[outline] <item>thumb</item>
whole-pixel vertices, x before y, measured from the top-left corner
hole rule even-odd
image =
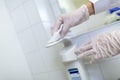
[[[60,32],[62,39],[69,31],[69,25],[67,25],[63,24],[63,28],[61,32],[61,34]]]
[[[55,23],[51,28],[51,32],[53,36],[54,32],[58,31],[58,30],[60,26],[63,22],[63,18],[61,17],[62,16],[58,17],[57,21]]]

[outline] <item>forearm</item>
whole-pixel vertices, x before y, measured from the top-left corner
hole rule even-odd
[[[86,6],[87,6],[89,13],[89,15],[91,15],[95,14],[93,3],[89,1],[90,2],[87,2]]]

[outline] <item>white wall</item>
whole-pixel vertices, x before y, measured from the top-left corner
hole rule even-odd
[[[53,2],[51,3],[55,5],[51,5],[50,0],[39,0],[40,2],[40,6],[41,10],[40,15],[36,7],[35,0],[5,0],[6,4],[7,7],[11,18],[14,24],[14,27],[16,31],[18,39],[19,39],[21,45],[24,52],[24,54],[29,65],[31,71],[34,78],[34,80],[67,80],[65,75],[64,68],[64,67],[61,61],[60,62],[59,54],[58,54],[60,49],[59,45],[49,49],[45,48],[45,46],[47,42],[49,37],[50,37],[45,30],[44,27],[48,26],[49,28],[53,22],[54,18],[55,20],[55,15],[57,12],[53,11],[57,8],[51,6],[58,6],[54,0],[52,0]],[[45,16],[46,14],[43,13],[47,12],[43,10],[47,10],[50,11],[46,13],[49,15]]]
[[[18,40],[17,37],[16,33],[10,18],[4,2],[4,0],[0,0],[0,80],[33,80],[32,77],[30,70],[26,61],[25,57]]]

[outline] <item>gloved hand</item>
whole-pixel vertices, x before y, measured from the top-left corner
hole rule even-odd
[[[80,8],[73,12],[61,15],[62,16],[59,16],[56,22],[51,28],[52,34],[58,30],[61,24],[63,24],[63,26],[64,26],[62,31],[61,32],[61,36],[64,37],[71,27],[75,26],[83,22],[89,18],[89,13],[88,9],[86,5],[81,6]]]
[[[104,58],[108,58],[116,55],[120,53],[120,29],[119,31],[115,31],[106,33],[99,35],[95,38],[93,39],[89,42],[79,48],[75,51],[75,55],[76,54],[78,58],[90,56],[92,56],[92,58],[90,62],[92,62],[96,60]]]

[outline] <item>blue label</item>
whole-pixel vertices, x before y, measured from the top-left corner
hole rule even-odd
[[[79,73],[78,68],[71,68],[73,69],[68,69],[68,71],[71,77],[71,80],[81,80]]]
[[[76,68],[71,68],[73,69],[68,69],[69,73],[71,74],[78,73],[79,75],[78,69]]]

